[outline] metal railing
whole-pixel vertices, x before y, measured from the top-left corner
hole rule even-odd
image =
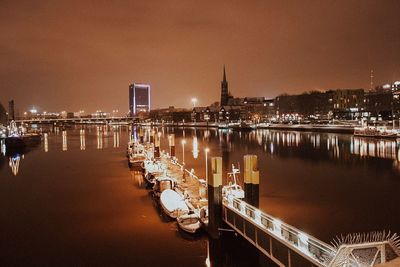
[[[279,240],[288,247],[296,251],[313,262],[317,263],[322,266],[328,266],[336,254],[337,252],[335,248],[309,235],[290,225],[285,223],[278,219],[250,205],[244,201],[236,198],[228,197],[224,197],[223,205],[227,208],[233,211],[265,232]]]

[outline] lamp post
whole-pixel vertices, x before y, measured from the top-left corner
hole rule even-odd
[[[191,101],[193,105],[193,109],[195,107],[198,100],[196,99],[198,98],[192,98]]]
[[[186,140],[184,139],[181,141],[182,145],[182,162],[184,166],[185,164],[185,152],[184,147],[186,143]]]
[[[205,157],[206,173],[206,187],[208,184],[208,156],[209,148],[205,148]]]

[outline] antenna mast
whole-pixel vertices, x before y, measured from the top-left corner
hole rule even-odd
[[[373,70],[371,70],[370,75],[370,89],[372,92],[373,88],[373,81],[374,75],[373,74]]]

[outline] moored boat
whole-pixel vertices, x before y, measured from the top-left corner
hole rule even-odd
[[[171,189],[166,189],[161,193],[160,198],[160,202],[163,209],[166,214],[172,218],[176,218],[183,215],[183,214],[187,214],[189,213],[189,209],[183,197],[175,191]]]
[[[232,172],[230,173],[228,173],[228,185],[222,187],[222,194],[225,196],[237,198],[241,199],[244,198],[245,194],[243,189],[241,187],[237,182],[237,178],[236,175],[239,174],[239,169],[235,168],[235,167],[232,163]]]
[[[20,132],[15,122],[16,121],[11,121],[9,126],[8,129],[8,136],[6,133],[4,143],[7,149],[17,149],[25,147],[25,143],[22,137],[22,132]]]
[[[6,137],[4,141],[5,141],[5,145],[8,149],[13,148],[21,148],[25,147],[25,143],[22,137],[20,136],[10,136]]]
[[[26,133],[21,136],[25,145],[33,145],[37,144],[41,142],[41,137],[43,136],[39,133]]]
[[[232,130],[239,131],[250,131],[254,129],[250,124],[244,121],[237,123],[233,123],[229,125]]]
[[[132,146],[128,146],[128,156],[129,166],[134,169],[139,170],[143,170],[143,164],[147,157],[145,153],[144,146],[138,143],[134,143]]]
[[[197,232],[200,229],[201,225],[200,219],[196,214],[192,213],[193,214],[184,214],[178,217],[177,216],[177,220],[178,226],[184,231],[193,234]]]
[[[161,176],[156,178],[153,187],[153,192],[154,196],[158,197],[166,190],[172,190],[175,188],[176,184],[175,178],[174,180],[173,178],[166,176],[165,174]]]
[[[165,169],[160,161],[152,160],[147,160],[149,159],[145,160],[143,165],[144,169],[144,177],[148,183],[153,184],[155,183],[156,177],[161,175],[164,173]]]
[[[391,130],[387,129],[384,127],[356,127],[358,128],[354,128],[354,136],[364,137],[383,138],[395,138],[399,137],[399,134],[397,130]]]
[[[229,124],[227,123],[219,123],[218,126],[219,129],[229,129]]]
[[[203,226],[206,227],[208,226],[209,219],[208,216],[208,206],[203,206],[199,211],[199,218]]]

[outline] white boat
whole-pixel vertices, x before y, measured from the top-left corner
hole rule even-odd
[[[129,163],[130,167],[137,168],[143,168],[143,164],[147,157],[145,153],[145,151],[144,146],[138,143],[134,143],[133,145],[129,145],[128,147]]]
[[[245,195],[244,191],[241,187],[237,182],[237,178],[236,175],[240,173],[238,168],[237,170],[232,163],[232,172],[230,173],[228,173],[228,181],[229,181],[228,185],[224,186],[223,185],[222,192],[223,196],[237,198],[241,199],[245,197]]]
[[[176,185],[176,180],[170,177],[168,177],[165,173],[161,176],[156,178],[153,186],[153,190],[154,196],[158,197],[166,190],[172,190],[174,189]]]
[[[219,123],[218,126],[219,129],[229,129],[229,124],[227,123]]]
[[[127,154],[126,154],[129,159],[129,155],[132,153],[135,143],[134,141],[129,141],[127,147]]]
[[[156,179],[156,177],[161,175],[165,172],[165,168],[161,162],[160,161],[152,160],[145,160],[143,165],[144,167],[145,172],[144,177],[149,183],[154,184]]]
[[[354,136],[366,137],[383,138],[397,138],[399,134],[397,130],[390,130],[385,128],[387,127],[357,127],[355,128],[354,129]]]
[[[200,229],[201,225],[200,218],[195,214],[184,214],[180,216],[177,219],[178,226],[184,231],[193,234],[195,233]]]
[[[163,209],[165,213],[169,216],[173,218],[176,218],[184,214],[188,214],[189,213],[189,209],[183,197],[175,191],[171,189],[166,189],[161,193],[160,198],[160,202]]]
[[[234,123],[230,123],[229,126],[232,130],[241,131],[250,131],[254,129],[254,127],[250,124],[244,121],[240,121],[242,122]]]

